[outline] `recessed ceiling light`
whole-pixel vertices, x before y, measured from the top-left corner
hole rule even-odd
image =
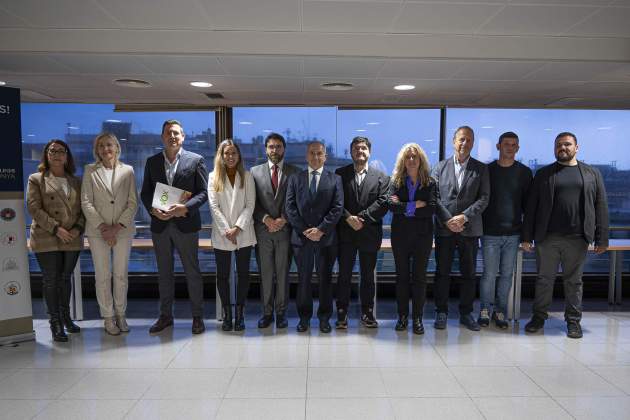
[[[116,79],[113,83],[120,86],[136,88],[145,88],[152,87],[150,83],[146,81],[138,79],[128,79],[124,78],[122,79]]]
[[[346,91],[351,90],[355,87],[352,83],[348,82],[325,82],[320,84],[321,89],[332,91]]]
[[[416,89],[414,85],[401,84],[403,85],[397,85],[393,87],[395,88],[393,89],[401,91],[410,90]]]
[[[0,81],[0,86],[5,86],[6,84],[6,82],[4,81]]]
[[[190,82],[190,84],[191,86],[201,88],[205,88],[212,87],[213,85],[212,83],[201,81],[194,81]]]

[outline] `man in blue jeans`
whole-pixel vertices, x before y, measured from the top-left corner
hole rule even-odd
[[[528,192],[532,179],[532,172],[528,167],[515,160],[519,147],[519,138],[514,132],[506,132],[501,135],[496,146],[500,157],[488,165],[491,189],[489,204],[483,214],[483,226],[482,247],[484,263],[484,270],[480,285],[481,291],[479,325],[486,328],[490,323],[490,313],[494,304],[492,319],[497,327],[503,329],[509,328],[506,316],[508,296],[512,281],[516,258],[521,237],[522,221]],[[499,272],[499,279],[497,283],[497,272]]]

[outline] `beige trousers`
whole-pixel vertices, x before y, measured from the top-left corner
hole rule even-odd
[[[132,238],[130,237],[120,237],[112,248],[100,237],[88,237],[95,273],[95,288],[97,300],[100,308],[101,316],[105,318],[117,315],[125,315],[127,303],[128,277],[128,268]]]

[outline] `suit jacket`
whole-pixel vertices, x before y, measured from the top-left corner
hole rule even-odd
[[[441,236],[449,236],[454,233],[446,227],[446,221],[459,214],[464,214],[468,220],[461,236],[476,237],[483,235],[482,213],[489,203],[490,188],[489,173],[486,165],[475,159],[470,157],[465,170],[461,188],[458,188],[455,173],[454,157],[452,156],[440,162],[433,168],[432,177],[436,180],[438,188],[437,207],[437,228],[436,235]]]
[[[86,236],[102,237],[98,226],[103,223],[110,225],[119,223],[125,226],[118,235],[122,237],[129,237],[134,235],[136,231],[134,217],[138,208],[137,194],[134,171],[131,166],[120,163],[114,168],[111,185],[106,182],[105,169],[101,162],[85,165],[81,193],[81,206],[86,219]]]
[[[609,240],[609,226],[607,198],[602,175],[597,169],[582,162],[578,162],[578,167],[582,176],[583,182],[584,208],[584,223],[583,232],[585,240],[589,243],[593,243],[597,246],[608,246]],[[523,242],[541,242],[545,239],[553,207],[555,179],[559,164],[553,163],[540,169],[536,172],[527,204],[523,226]]]
[[[285,162],[283,166],[282,174],[276,195],[274,194],[271,182],[271,177],[268,162],[252,167],[251,172],[256,188],[256,202],[253,216],[256,230],[258,232],[267,232],[267,229],[262,220],[267,215],[275,219],[281,216],[288,220],[285,211],[285,204],[288,181],[293,174],[298,173],[300,169]],[[289,238],[290,233],[290,224],[287,223],[280,231],[268,234]]]
[[[173,180],[172,186],[189,192],[193,195],[185,204],[188,210],[187,216],[174,218],[168,221],[163,221],[151,215],[151,232],[161,233],[170,221],[174,222],[179,230],[185,234],[201,230],[201,221],[199,209],[207,200],[208,174],[203,157],[194,153],[183,150]],[[149,157],[146,161],[141,195],[141,199],[146,209],[151,214],[153,196],[157,181],[168,185],[164,165],[165,155],[161,152]]]
[[[75,251],[83,249],[83,239],[81,235],[68,243],[63,243],[54,233],[57,227],[62,227],[67,230],[77,228],[82,234],[85,226],[85,219],[81,210],[81,181],[76,177],[69,175],[67,177],[70,192],[69,197],[58,186],[50,172],[31,174],[28,179],[27,194],[27,208],[32,217],[32,221],[30,229],[30,248],[35,252],[64,251]]]
[[[210,175],[208,191],[209,203],[212,215],[212,231],[211,236],[213,248],[230,251],[257,244],[252,217],[256,200],[256,192],[253,179],[249,172],[245,172],[244,188],[240,188],[241,178],[237,171],[233,187],[226,178],[223,191],[216,192],[213,185],[214,172]],[[224,232],[228,229],[237,226],[242,230],[237,236],[237,241],[236,245],[226,238]]]
[[[362,183],[359,187],[356,182],[354,165],[351,164],[337,169],[335,173],[341,177],[344,196],[344,206],[343,215],[338,225],[339,242],[349,242],[354,244],[363,251],[374,252],[380,250],[383,233],[382,228],[382,219],[388,211],[387,204],[387,196],[389,185],[389,177],[377,169],[369,168]],[[352,215],[356,215],[365,220],[363,228],[356,232],[345,220]]]
[[[304,170],[292,176],[289,180],[286,196],[285,211],[292,228],[291,243],[296,246],[302,246],[309,243],[319,247],[325,247],[337,244],[336,226],[342,214],[343,208],[343,190],[340,177],[325,168],[320,176],[319,184],[314,198],[310,196],[309,187],[308,170]],[[319,242],[312,242],[302,234],[307,228],[316,227],[325,233]]]
[[[405,216],[407,204],[409,201],[409,190],[405,182],[402,186],[397,187],[393,184],[390,185],[387,204],[393,215],[391,226],[391,234],[392,242],[405,236],[414,236],[433,235],[433,217],[435,213],[437,205],[437,186],[435,181],[431,178],[428,185],[423,187],[417,188],[414,194],[413,201],[421,200],[428,204],[424,207],[415,209],[414,217]],[[393,202],[390,197],[395,195],[399,198],[399,202]]]

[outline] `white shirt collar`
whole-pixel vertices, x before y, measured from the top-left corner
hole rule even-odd
[[[171,163],[166,154],[164,150],[163,151],[163,155],[166,163],[170,165],[174,165],[180,158],[182,154],[183,150],[183,148],[180,148],[176,155],[175,160]]]
[[[456,155],[453,155],[453,159],[456,166],[457,165],[462,167],[466,167],[466,166],[469,161],[471,156],[469,155],[467,159],[462,163],[460,163]]]
[[[309,177],[315,169],[311,168],[309,164],[308,169],[308,171]],[[324,168],[323,166],[315,171],[319,172],[318,173],[320,176],[323,172]]]
[[[269,170],[273,170],[273,166],[276,165],[272,161],[268,160],[267,162],[268,164]],[[278,166],[279,171],[282,171],[284,162],[284,160],[282,160],[277,164]]]

